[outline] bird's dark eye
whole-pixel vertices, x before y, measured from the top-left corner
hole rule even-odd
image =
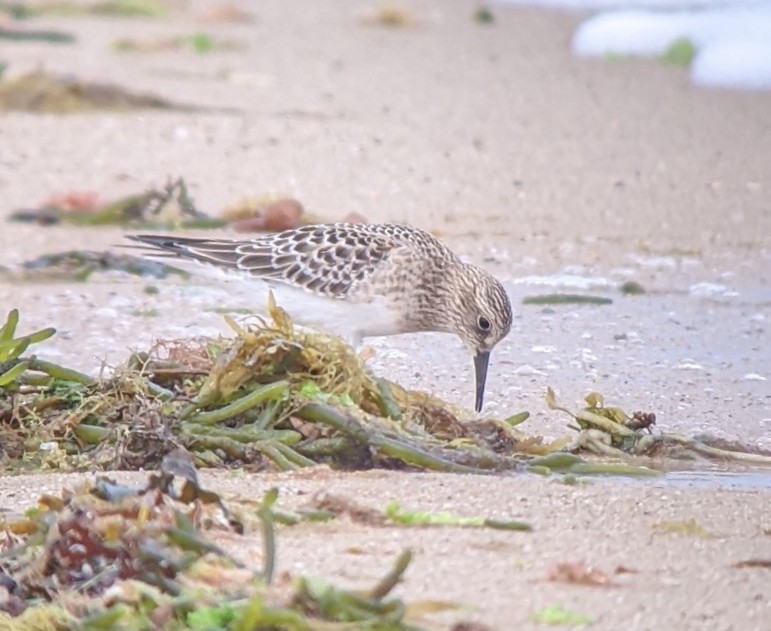
[[[489,331],[491,327],[491,324],[489,320],[483,316],[479,316],[478,321],[478,327],[480,331],[485,332]]]

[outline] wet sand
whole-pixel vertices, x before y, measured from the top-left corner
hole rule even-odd
[[[314,214],[334,221],[354,211],[373,221],[403,221],[435,231],[466,257],[496,272],[509,290],[517,313],[512,332],[493,355],[485,412],[499,417],[527,409],[533,416],[522,429],[551,437],[566,433],[565,419],[542,404],[547,384],[571,407],[594,389],[622,407],[656,412],[660,429],[693,435],[701,432],[771,448],[771,324],[771,95],[700,90],[690,86],[683,70],[652,61],[579,60],[569,56],[568,43],[579,16],[496,7],[496,23],[488,27],[473,22],[474,3],[410,3],[419,26],[395,30],[362,23],[358,3],[263,2],[252,24],[202,24],[189,14],[158,21],[81,19],[37,21],[77,33],[77,46],[3,45],[13,75],[36,66],[155,93],[187,103],[234,111],[206,113],[87,114],[64,117],[0,113],[0,218],[55,193],[87,189],[112,197],[163,184],[167,176],[183,175],[200,207],[213,214],[242,197],[276,190],[296,197]],[[333,474],[322,470],[302,475],[245,476],[255,493],[276,483],[291,503],[299,483],[310,492],[323,488],[380,507],[393,497],[415,509],[529,519],[536,529],[531,535],[440,529],[408,531],[339,525],[339,531],[287,530],[281,570],[316,572],[356,584],[376,577],[404,545],[417,551],[402,593],[408,599],[438,598],[464,601],[479,608],[471,617],[505,628],[540,628],[528,616],[552,603],[593,617],[593,629],[771,629],[768,570],[732,568],[733,562],[771,554],[771,489],[664,487],[616,482],[571,487],[529,476],[503,480],[389,473]],[[49,357],[89,371],[118,363],[153,339],[225,331],[218,308],[255,307],[251,297],[202,282],[136,280],[119,275],[96,275],[82,284],[13,284],[0,281],[0,309],[20,308],[24,330],[53,324],[61,333],[45,346]],[[419,335],[373,340],[375,372],[471,408],[471,362],[454,338]],[[3,264],[13,266],[42,253],[78,248],[109,249],[122,241],[121,230],[45,228],[3,222],[0,237]],[[234,52],[127,54],[110,52],[110,43],[119,37],[172,36],[200,30],[247,45]],[[638,569],[611,591],[543,582],[554,562],[583,560],[610,572],[620,565]],[[521,298],[556,289],[613,297],[611,306],[522,306]],[[23,506],[56,479],[4,478],[2,506]],[[656,521],[694,518],[717,538],[706,540],[653,533]],[[623,297],[616,287],[629,278],[643,284],[646,295]],[[364,556],[344,552],[351,541],[367,549]],[[149,283],[162,289],[158,296],[143,293]]]

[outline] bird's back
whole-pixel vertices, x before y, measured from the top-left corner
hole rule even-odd
[[[385,263],[390,259],[438,260],[452,255],[443,244],[427,232],[398,224],[363,224],[336,223],[304,226],[294,229],[241,241],[141,235],[130,238],[161,251],[163,256],[192,260],[268,281],[283,283],[329,298],[348,298],[350,293],[379,278],[384,283],[392,266]],[[388,284],[399,282],[394,277]]]

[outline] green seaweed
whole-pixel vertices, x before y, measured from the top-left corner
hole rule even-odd
[[[561,305],[576,304],[603,305],[612,304],[613,300],[610,298],[577,294],[546,294],[548,295],[530,296],[522,298],[522,304],[527,305]]]
[[[560,606],[554,605],[549,605],[538,612],[531,614],[530,618],[535,622],[550,626],[559,626],[582,627],[587,626],[593,623],[593,619],[589,616],[578,612],[571,611]]]
[[[698,51],[693,42],[686,38],[681,38],[674,41],[666,50],[661,57],[666,63],[678,66],[686,67],[690,66]]]
[[[639,282],[630,280],[631,281],[626,281],[620,285],[619,290],[622,294],[627,295],[641,295],[647,292],[645,289]]]
[[[503,530],[530,531],[532,527],[525,522],[514,520],[493,520],[481,517],[473,517],[467,518],[456,516],[446,512],[434,513],[429,513],[421,511],[406,511],[396,502],[391,502],[385,508],[384,513],[386,518],[393,523],[404,526],[448,526],[457,527],[488,528]]]
[[[480,6],[474,11],[473,18],[476,23],[484,25],[489,25],[495,23],[495,16],[489,8],[485,6]]]

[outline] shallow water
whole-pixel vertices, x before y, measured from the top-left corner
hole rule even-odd
[[[617,483],[621,481],[632,484],[644,484],[657,487],[697,489],[759,490],[771,490],[771,470],[748,470],[742,471],[702,470],[694,471],[686,470],[669,472],[662,476],[655,477],[637,476],[622,477],[618,476],[590,476],[591,481]]]
[[[663,477],[651,479],[652,483],[658,486],[667,486],[681,488],[718,488],[739,490],[756,489],[771,490],[771,471],[758,470],[754,471],[731,472],[727,471],[685,471],[671,472]]]

